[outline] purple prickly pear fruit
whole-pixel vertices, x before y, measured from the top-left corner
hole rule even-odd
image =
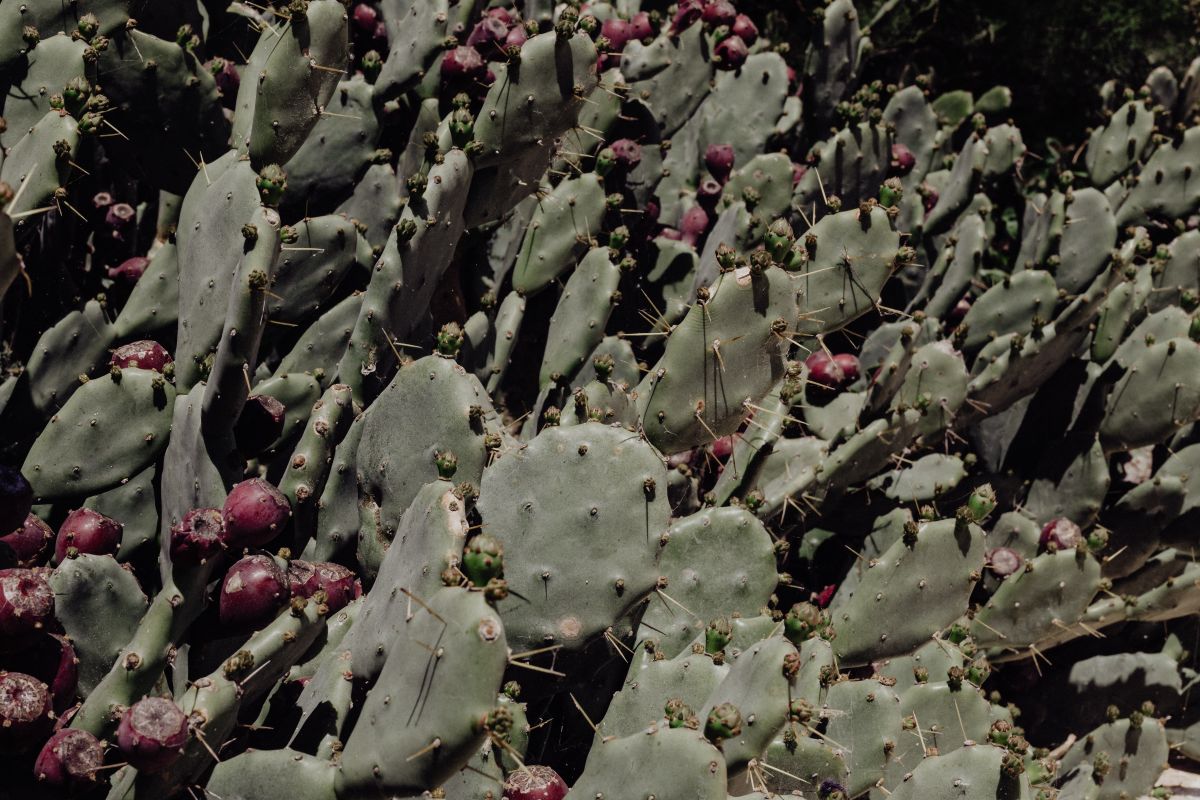
[[[500,18],[493,16],[485,16],[475,25],[467,39],[466,45],[490,52],[496,47],[504,44],[510,29]]]
[[[713,50],[713,59],[719,69],[730,71],[740,69],[745,63],[749,55],[749,51],[747,45],[740,37],[732,35],[722,40]]]
[[[626,21],[615,17],[607,20],[602,24],[601,33],[608,41],[612,52],[621,53],[633,35],[631,25]]]
[[[987,552],[986,558],[989,569],[998,577],[1003,578],[1018,572],[1023,567],[1023,559],[1017,551],[1006,547],[996,547]]]
[[[1075,548],[1083,539],[1082,532],[1079,526],[1071,520],[1064,517],[1060,517],[1052,520],[1043,526],[1039,539],[1039,543],[1042,548],[1049,550],[1063,550]]]
[[[474,47],[463,45],[447,51],[444,56],[441,67],[441,77],[447,81],[460,81],[466,79],[482,77],[486,70],[485,62],[480,53]]]
[[[947,322],[950,327],[956,326],[960,323],[972,306],[969,296],[963,296],[950,311],[947,316]]]
[[[264,555],[251,555],[243,558],[232,566],[223,581],[219,601],[219,617],[222,624],[239,629],[256,629],[272,620],[287,603],[290,596],[288,576],[272,557]]]
[[[701,180],[696,193],[697,203],[710,213],[714,210],[723,193],[723,187],[721,183],[711,176],[707,176]]]
[[[236,551],[249,547],[259,547],[268,543],[282,531],[291,514],[290,501],[274,486],[260,477],[238,483],[230,492],[223,507],[226,545]]]
[[[672,24],[671,30],[672,34],[677,34],[686,29],[700,19],[703,13],[703,5],[702,0],[680,0]]]
[[[21,526],[29,513],[32,505],[33,493],[31,486],[18,469],[0,464],[0,531],[7,533],[13,531]]]
[[[67,558],[70,550],[74,549],[80,553],[97,555],[114,554],[119,550],[123,529],[122,524],[91,509],[81,508],[70,512],[60,527],[55,545],[55,560],[60,563]]]
[[[55,538],[55,533],[45,522],[31,512],[26,517],[24,524],[13,532],[0,538],[0,542],[10,546],[18,567],[28,568],[44,564],[49,555],[51,544]]]
[[[923,207],[926,213],[930,212],[937,205],[939,198],[939,194],[937,190],[927,184],[923,183],[918,191],[922,198],[923,203]]]
[[[568,788],[565,782],[553,768],[542,765],[526,765],[512,772],[503,785],[503,800],[561,800],[566,796]]]
[[[836,358],[823,351],[817,351],[812,354],[804,361],[809,371],[809,381],[816,384],[821,388],[837,391],[846,381],[846,377]]]
[[[692,207],[684,214],[680,224],[680,233],[683,241],[694,247],[708,229],[710,220],[708,215],[701,206],[697,205]]]
[[[163,372],[166,367],[174,362],[169,352],[160,344],[151,340],[143,340],[120,346],[113,351],[110,360],[110,365],[122,368],[133,367]]]
[[[528,38],[528,33],[523,25],[515,25],[510,28],[504,41],[505,48],[519,48],[524,45]]]
[[[705,23],[713,27],[723,25],[730,26],[734,24],[738,16],[735,8],[729,0],[711,0],[703,7],[702,18]]]
[[[129,707],[122,716],[118,729],[118,745],[123,755],[129,763],[141,772],[150,773],[162,771],[178,758],[188,741],[189,731],[187,715],[172,700],[162,697],[146,697]]]
[[[220,57],[213,57],[205,65],[213,77],[217,87],[224,98],[235,98],[240,85],[240,76],[233,61]]]
[[[631,38],[641,41],[649,38],[653,38],[654,34],[653,24],[648,12],[642,11],[632,16],[629,21],[630,31]]]
[[[367,3],[360,2],[355,5],[351,13],[351,21],[356,28],[363,33],[369,34],[373,34],[376,26],[379,21],[379,15],[377,9]]]
[[[891,158],[890,165],[893,173],[899,175],[906,175],[914,168],[916,159],[914,155],[908,147],[901,143],[894,143],[891,148]]]
[[[340,565],[324,562],[315,563],[298,560],[292,560],[289,565],[287,574],[292,596],[309,598],[319,591],[325,592],[326,604],[331,612],[339,610],[361,595],[361,584],[354,572]]]
[[[44,683],[29,675],[18,672],[0,672],[0,742],[12,749],[26,750],[44,741],[53,729],[53,720],[50,691]]]
[[[860,363],[858,357],[852,354],[846,353],[835,354],[833,360],[841,370],[846,384],[850,384],[857,380],[860,374]]]
[[[135,256],[124,261],[116,267],[107,268],[107,276],[116,282],[130,286],[137,283],[145,272],[149,262],[145,257]]]
[[[93,208],[98,211],[102,211],[113,205],[114,199],[110,193],[102,191],[94,195],[92,201]]]
[[[105,216],[105,223],[110,230],[111,236],[115,239],[123,241],[126,234],[136,218],[136,210],[127,203],[117,203],[108,207]]]
[[[213,508],[192,509],[184,515],[182,520],[171,527],[170,553],[172,564],[182,566],[194,566],[202,564],[215,557],[224,549],[225,528],[222,510]]]
[[[98,785],[97,772],[103,765],[104,747],[94,735],[84,730],[66,728],[58,731],[44,744],[34,764],[34,775],[42,786],[55,790],[64,796],[68,796],[83,792]]]
[[[735,152],[733,146],[729,144],[711,144],[706,149],[704,158],[706,167],[711,175],[723,185],[728,179],[735,164]]]
[[[245,404],[234,428],[234,436],[239,450],[245,457],[250,458],[257,456],[266,450],[283,434],[286,408],[278,399],[267,395],[251,395]]]
[[[750,18],[743,14],[738,14],[735,19],[731,27],[731,32],[743,40],[749,46],[753,46],[757,40],[759,33],[758,28]]]
[[[43,572],[29,569],[0,570],[0,636],[16,638],[39,630],[52,620],[54,608],[54,594]]]

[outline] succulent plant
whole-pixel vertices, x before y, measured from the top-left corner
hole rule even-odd
[[[368,800],[381,797],[642,798],[816,797],[1138,797],[1152,788],[1169,756],[1200,760],[1193,686],[1200,579],[1194,520],[1200,501],[1200,272],[1200,59],[1179,77],[1160,67],[1139,87],[1105,86],[1088,140],[1028,151],[1005,86],[976,98],[945,77],[903,69],[904,85],[872,80],[870,29],[851,0],[804,6],[811,42],[774,42],[731,0],[458,3],[447,0],[273,0],[263,5],[30,0],[0,11],[0,67],[9,80],[0,135],[0,565],[0,731],[13,795]]]

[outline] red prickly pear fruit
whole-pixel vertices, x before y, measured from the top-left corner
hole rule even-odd
[[[43,746],[34,764],[34,774],[40,785],[57,791],[64,797],[83,792],[98,785],[97,771],[102,767],[104,758],[104,747],[94,735],[84,730],[66,728],[54,733]]]
[[[553,768],[542,765],[527,765],[512,772],[503,785],[503,800],[560,800],[567,795],[568,788],[565,782]]]
[[[731,31],[734,35],[739,37],[749,46],[753,46],[757,40],[759,33],[758,29],[754,22],[747,16],[743,14],[738,14],[732,24]]]
[[[13,532],[0,538],[0,542],[9,546],[13,553],[17,566],[25,568],[43,565],[48,558],[51,545],[55,538],[55,533],[47,524],[31,512],[26,517],[24,525]]]
[[[488,50],[494,47],[503,45],[509,32],[509,27],[496,16],[485,16],[475,25],[467,39],[467,45]]]
[[[732,35],[722,40],[713,50],[713,59],[719,69],[733,71],[741,68],[745,63],[749,55],[749,51],[747,45],[740,37]]]
[[[1039,539],[1040,546],[1046,549],[1066,550],[1075,548],[1079,542],[1083,540],[1082,532],[1079,526],[1071,520],[1064,517],[1060,517],[1052,520],[1043,526]]]
[[[149,264],[149,260],[140,256],[134,256],[124,261],[116,267],[107,268],[108,277],[119,283],[131,286],[141,278]]]
[[[709,216],[701,206],[697,205],[690,208],[684,215],[680,224],[680,233],[683,241],[694,247],[709,227]]]
[[[631,25],[626,21],[615,17],[604,21],[601,28],[601,34],[608,40],[611,51],[615,53],[621,53],[633,35]]]
[[[247,400],[234,427],[234,437],[240,453],[247,458],[252,458],[261,454],[277,441],[284,431],[286,408],[279,400],[268,395],[251,395]]]
[[[987,551],[986,558],[988,566],[992,573],[999,577],[1004,578],[1017,572],[1023,567],[1023,558],[1017,551],[1006,547],[997,547]]]
[[[130,764],[143,773],[161,772],[178,758],[188,741],[189,728],[187,715],[170,699],[163,697],[146,697],[129,707],[121,718],[117,735],[118,745],[123,755]]]
[[[181,521],[171,526],[170,556],[172,564],[179,566],[194,566],[202,564],[215,557],[224,549],[225,528],[222,510],[213,508],[202,508],[188,511]]]
[[[330,612],[340,610],[361,595],[361,584],[354,572],[340,565],[324,562],[313,563],[294,559],[289,565],[287,573],[292,596],[310,598],[318,591],[325,592],[327,605]]]
[[[733,25],[738,16],[735,7],[727,0],[710,0],[705,6],[702,13],[702,20],[710,26]]]
[[[56,713],[61,713],[74,702],[78,683],[78,670],[79,660],[73,645],[67,637],[57,634],[50,634],[45,649],[47,683],[52,699],[52,706]]]
[[[290,502],[274,485],[260,478],[254,478],[237,484],[229,493],[223,508],[226,546],[237,551],[249,547],[260,547],[274,539],[284,528],[291,514]]]
[[[22,526],[32,506],[33,494],[32,487],[18,469],[0,464],[0,530],[7,534]]]
[[[357,3],[354,7],[351,14],[351,21],[358,30],[364,33],[373,34],[379,19],[378,11],[372,6],[366,3]]]
[[[799,163],[793,162],[792,167],[792,178],[793,188],[795,188],[801,181],[808,170],[807,166]]]
[[[21,649],[5,653],[0,659],[0,671],[19,671],[35,678],[46,685],[51,697],[52,709],[59,714],[70,707],[75,700],[78,680],[78,660],[75,649],[69,639],[57,634],[39,633],[27,640]]]
[[[485,62],[480,53],[474,47],[463,45],[446,52],[441,65],[441,75],[444,80],[450,81],[481,77],[486,70]]]
[[[710,448],[712,455],[718,459],[724,460],[730,456],[737,441],[741,438],[739,434],[732,434],[716,439],[712,444]]]
[[[67,558],[69,550],[73,548],[81,554],[106,555],[116,554],[120,546],[123,530],[122,524],[91,509],[81,508],[70,512],[60,527],[55,545],[55,560],[60,563]]]
[[[858,357],[852,354],[847,353],[835,354],[833,359],[841,370],[843,375],[844,383],[849,384],[857,380],[860,374],[860,363]]]
[[[222,585],[219,601],[219,617],[222,624],[239,629],[257,629],[272,620],[287,603],[290,596],[288,576],[272,557],[264,555],[249,555],[235,563],[226,575]]]
[[[816,598],[817,605],[821,608],[827,608],[838,588],[836,584],[831,584],[823,587],[823,588]]]
[[[711,175],[723,185],[728,179],[735,164],[735,152],[733,146],[729,144],[711,144],[706,149],[704,158],[706,167]]]
[[[173,363],[173,359],[169,352],[160,344],[151,340],[143,340],[120,346],[111,352],[110,365],[122,368],[132,367],[163,372],[167,366]]]
[[[512,26],[515,21],[508,9],[501,7],[497,7],[488,9],[484,12],[486,16],[497,18],[506,26]]]
[[[640,164],[642,157],[642,145],[628,138],[614,141],[610,147],[616,159],[616,163],[627,170],[631,170]]]
[[[528,34],[523,25],[515,25],[510,28],[504,41],[505,48],[520,47],[524,45],[528,38]]]
[[[805,363],[809,371],[809,381],[816,384],[819,388],[836,391],[845,383],[845,376],[840,365],[836,359],[823,351],[817,351],[806,358]]]
[[[671,30],[672,34],[677,34],[686,29],[700,19],[703,13],[702,0],[680,0],[672,24]]]
[[[16,638],[38,631],[53,619],[54,608],[54,594],[43,572],[29,569],[0,570],[0,636]]]
[[[34,745],[42,743],[49,735],[53,728],[51,697],[48,687],[44,683],[29,675],[18,672],[0,672],[0,743],[15,750],[29,750]]]
[[[650,38],[654,37],[654,31],[650,16],[648,12],[643,11],[632,16],[629,21],[630,32],[631,38],[641,41]]]
[[[894,143],[891,148],[891,158],[890,165],[894,174],[899,175],[906,175],[914,168],[916,159],[914,155],[908,147],[901,143]]]
[[[711,213],[715,208],[723,193],[723,187],[721,183],[711,176],[702,179],[698,185],[696,195],[697,203],[707,211]]]

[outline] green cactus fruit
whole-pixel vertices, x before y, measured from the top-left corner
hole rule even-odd
[[[264,205],[274,207],[278,205],[287,187],[287,175],[279,164],[269,164],[261,169],[258,174],[256,184],[258,191]]]
[[[711,710],[705,724],[705,736],[716,745],[722,741],[734,737],[741,733],[743,721],[741,713],[737,707],[731,703],[722,703]]]
[[[485,587],[490,581],[503,575],[503,549],[500,542],[482,532],[468,542],[462,558],[462,570],[476,587]]]

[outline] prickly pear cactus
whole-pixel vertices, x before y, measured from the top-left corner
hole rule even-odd
[[[730,0],[271,0],[230,4],[133,0],[0,0],[0,600],[0,727],[7,797],[154,800],[609,799],[1014,800],[1159,798],[1162,768],[1200,758],[1196,664],[1200,471],[1200,60],[1178,76],[1160,65],[1138,86],[1106,85],[1075,140],[1040,143],[1023,138],[1020,94],[1000,85],[976,97],[953,75],[924,74],[886,39],[897,2],[834,0],[796,5],[790,42]]]

